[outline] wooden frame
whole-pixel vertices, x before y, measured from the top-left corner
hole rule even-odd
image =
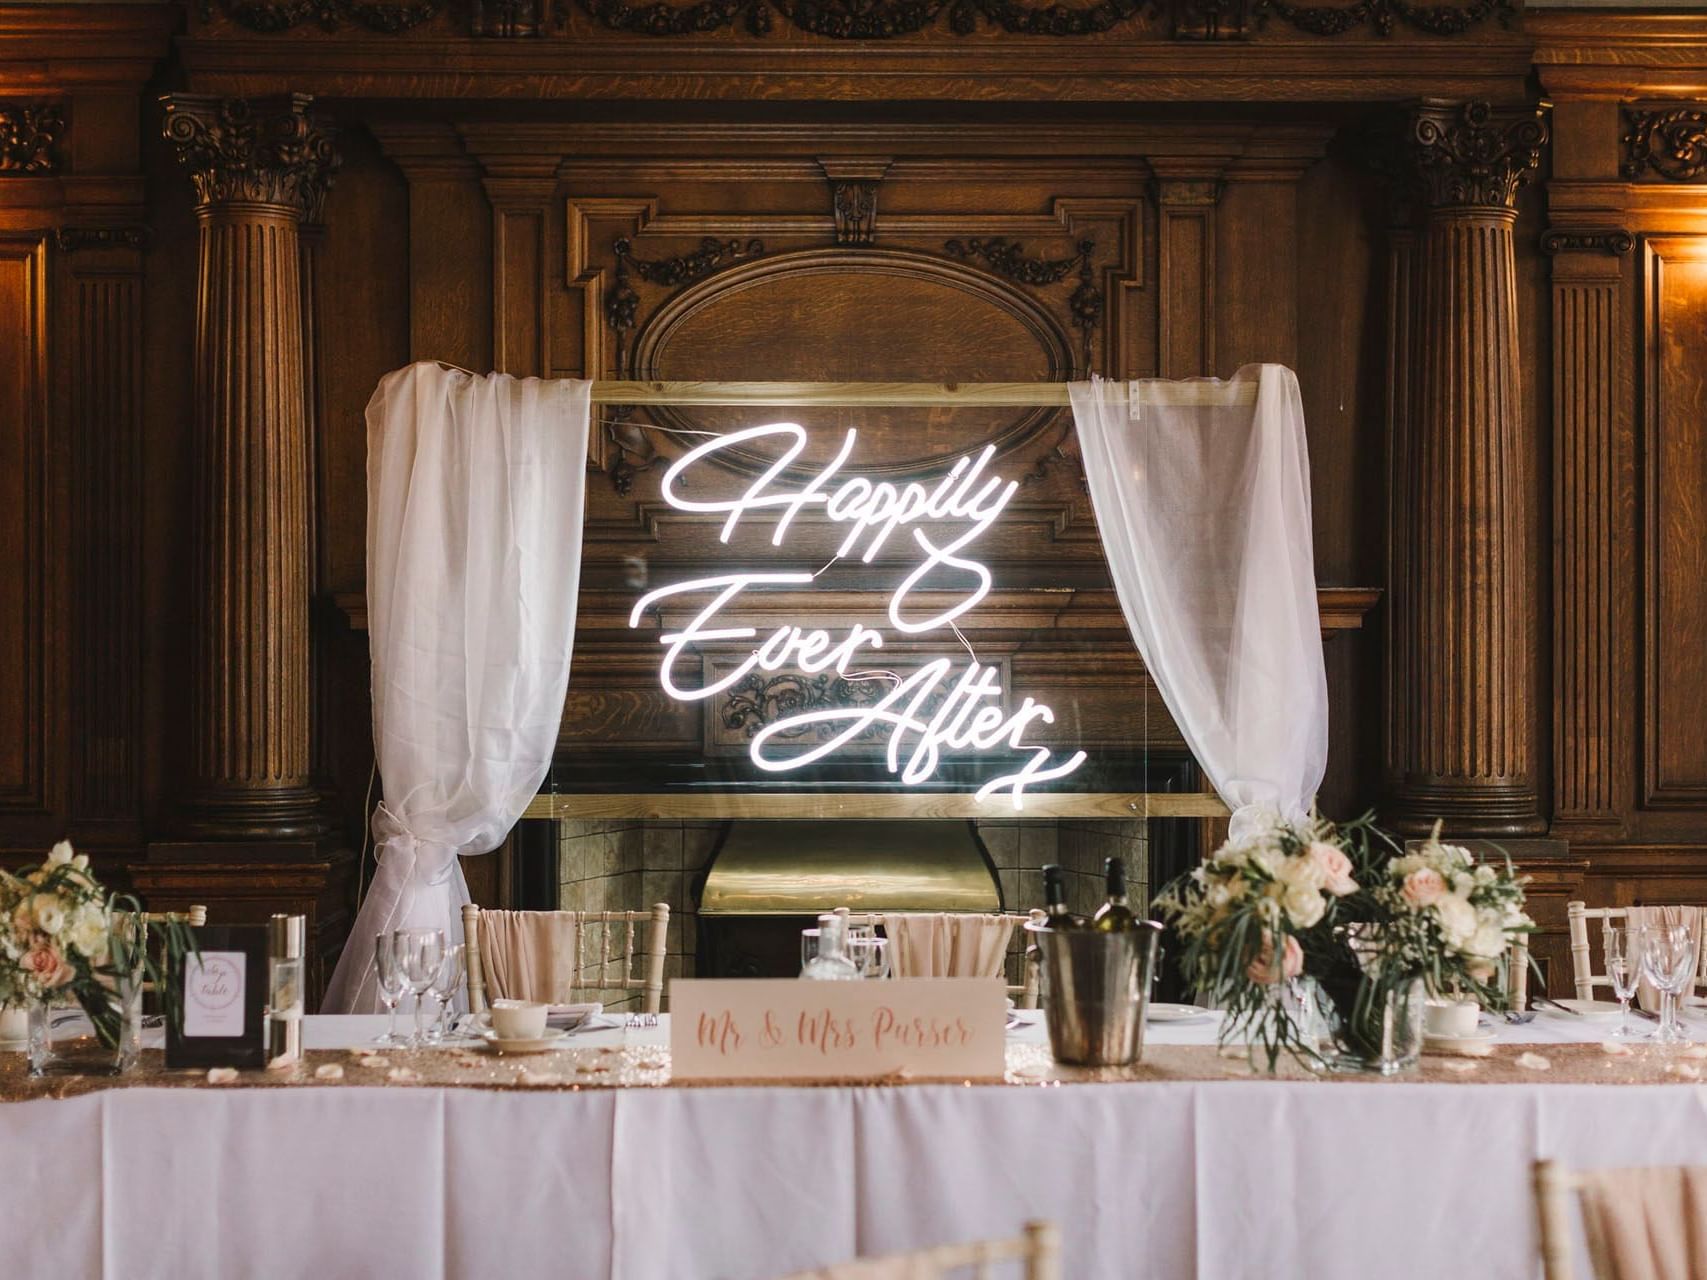
[[[670,908],[666,903],[656,903],[648,911],[572,911],[541,913],[570,917],[575,925],[574,989],[641,991],[643,1012],[655,1014],[661,1010]],[[479,931],[480,906],[472,903],[462,906],[469,1011],[476,1014],[488,1008]],[[585,956],[585,939],[588,925],[603,925],[597,968],[590,968]],[[636,924],[646,924],[645,971],[641,976],[634,975]],[[623,944],[619,954],[610,950],[612,927],[621,925]],[[620,971],[612,973],[612,966],[620,961]]]
[[[1069,407],[1069,384],[1060,382],[956,384],[869,382],[748,382],[599,380],[593,383],[592,403],[606,405],[662,406],[666,405],[888,407],[956,406],[1003,407]],[[1254,382],[1228,383],[1210,380],[1174,385],[1141,380],[1140,404],[1180,406],[1255,404],[1258,387]],[[1127,382],[1104,383],[1106,399],[1127,401]]]
[[[1093,818],[1108,819],[1188,818],[1226,818],[1230,812],[1218,796],[1206,793],[1031,793],[1024,797],[1024,808],[1017,811],[999,801],[980,799],[971,792],[918,792],[757,794],[730,792],[612,794],[590,793],[538,794],[521,816],[532,819],[624,818],[629,819],[761,819],[770,818],[843,819]]]

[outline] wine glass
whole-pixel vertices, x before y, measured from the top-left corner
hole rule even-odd
[[[814,927],[801,930],[801,963],[802,971],[818,954],[819,930]]]
[[[870,979],[881,979],[889,976],[890,968],[888,952],[888,939],[871,933],[848,937],[847,945],[849,957],[860,970],[862,977]]]
[[[438,1002],[438,1013],[427,1033],[427,1042],[437,1044],[444,1040],[448,1030],[447,1017],[449,1009],[462,985],[466,969],[466,952],[464,944],[457,944],[446,947],[442,964],[428,993]]]
[[[1620,1040],[1640,1037],[1629,1024],[1629,1003],[1639,984],[1641,969],[1640,931],[1618,926],[1607,926],[1604,933],[1604,950],[1607,975],[1621,1010],[1620,1024],[1611,1037]]]
[[[427,928],[414,928],[399,931],[400,960],[409,988],[415,996],[415,1031],[410,1043],[415,1047],[427,1042],[423,1017],[424,996],[435,984],[444,961],[446,941],[443,930]]]
[[[408,1042],[396,1030],[397,1008],[408,983],[400,962],[396,933],[384,932],[375,936],[376,983],[380,1000],[390,1014],[387,1032],[375,1038],[373,1044],[396,1045]]]
[[[1680,1026],[1677,1011],[1678,999],[1694,977],[1696,959],[1696,941],[1692,929],[1682,925],[1650,925],[1641,930],[1642,972],[1661,993],[1661,1019],[1659,1028],[1649,1037],[1655,1044],[1672,1045],[1689,1043],[1689,1038]]]

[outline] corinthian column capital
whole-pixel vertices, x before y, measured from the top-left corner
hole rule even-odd
[[[1419,199],[1430,209],[1464,207],[1487,211],[1514,211],[1517,190],[1537,174],[1549,132],[1539,106],[1494,107],[1487,103],[1425,99],[1408,114],[1403,135],[1409,174]]]
[[[340,163],[330,132],[308,116],[311,96],[294,93],[256,99],[233,99],[207,95],[175,93],[163,96],[165,138],[174,143],[179,161],[189,169],[200,212],[231,203],[270,204],[291,210],[304,220],[319,221],[324,200]]]

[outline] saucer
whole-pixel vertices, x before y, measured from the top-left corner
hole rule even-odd
[[[1423,1038],[1424,1048],[1451,1053],[1459,1052],[1468,1046],[1488,1045],[1498,1038],[1498,1030],[1491,1027],[1478,1027],[1472,1034],[1464,1036],[1441,1036],[1425,1032]]]
[[[557,1047],[567,1036],[567,1031],[549,1029],[546,1035],[536,1038],[502,1039],[495,1031],[487,1030],[479,1033],[480,1038],[491,1052],[501,1055],[529,1054],[549,1051]]]
[[[575,1030],[602,1013],[603,1005],[597,1002],[548,1006],[547,1025],[549,1030],[566,1031]],[[468,1025],[473,1034],[484,1036],[490,1029],[490,1011],[484,1011],[473,1016]]]
[[[1187,1004],[1150,1002],[1146,1011],[1146,1022],[1161,1024],[1192,1021],[1211,1016],[1212,1011],[1203,1007]]]

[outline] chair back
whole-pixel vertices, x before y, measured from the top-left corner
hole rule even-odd
[[[1707,1275],[1707,1235],[1700,1226],[1707,1218],[1707,1167],[1682,1166],[1572,1171],[1553,1160],[1540,1160],[1532,1166],[1543,1280],[1573,1280],[1571,1212],[1573,1198],[1579,1208],[1592,1280],[1616,1280],[1636,1275],[1661,1280],[1696,1280]]]
[[[1589,908],[1583,901],[1570,901],[1566,906],[1575,993],[1578,999],[1593,1000],[1596,986],[1612,989],[1611,981],[1604,971],[1595,972],[1589,925],[1591,921],[1599,921],[1602,939],[1607,928],[1628,922],[1628,910],[1624,907]],[[1604,963],[1604,948],[1600,954]]]
[[[1596,972],[1591,937],[1590,921],[1599,921],[1602,940],[1607,930],[1618,925],[1628,926],[1630,910],[1625,906],[1591,908],[1581,901],[1571,901],[1566,905],[1575,989],[1578,999],[1593,999],[1596,986],[1612,990],[1612,982],[1603,970]],[[1700,990],[1707,982],[1707,946],[1703,946],[1698,954],[1693,989]],[[1604,945],[1601,951],[1601,963],[1604,964]]]
[[[858,1260],[793,1274],[783,1280],[951,1280],[995,1280],[1023,1276],[1025,1280],[1061,1280],[1059,1231],[1051,1222],[1028,1221],[1021,1236],[963,1244],[946,1245],[905,1254]],[[1011,1267],[997,1268],[1002,1263],[1020,1263],[1021,1271]]]
[[[1004,966],[1008,993],[1018,1007],[1033,1009],[1039,1005],[1039,959],[1035,943],[1023,926],[1028,922],[1045,918],[1042,911],[1034,910],[1028,913],[1000,913],[1001,918],[1011,921],[1013,925]],[[835,914],[844,916],[849,927],[883,927],[884,913],[852,913],[846,908],[836,908]],[[951,973],[945,976],[968,976]]]
[[[648,911],[569,911],[536,913],[565,921],[572,927],[574,952],[571,985],[577,991],[641,991],[643,1012],[656,1013],[661,1010],[670,909],[667,904],[657,903]],[[466,954],[468,1004],[472,1013],[487,1009],[488,997],[483,953],[482,910],[472,902],[462,908]],[[552,993],[508,993],[514,998],[549,999]],[[636,944],[643,931],[643,947]]]
[[[207,919],[207,907],[203,904],[195,904],[182,911],[149,911],[143,913],[145,922],[151,924],[160,924],[175,921],[183,923],[193,928],[205,926]]]

